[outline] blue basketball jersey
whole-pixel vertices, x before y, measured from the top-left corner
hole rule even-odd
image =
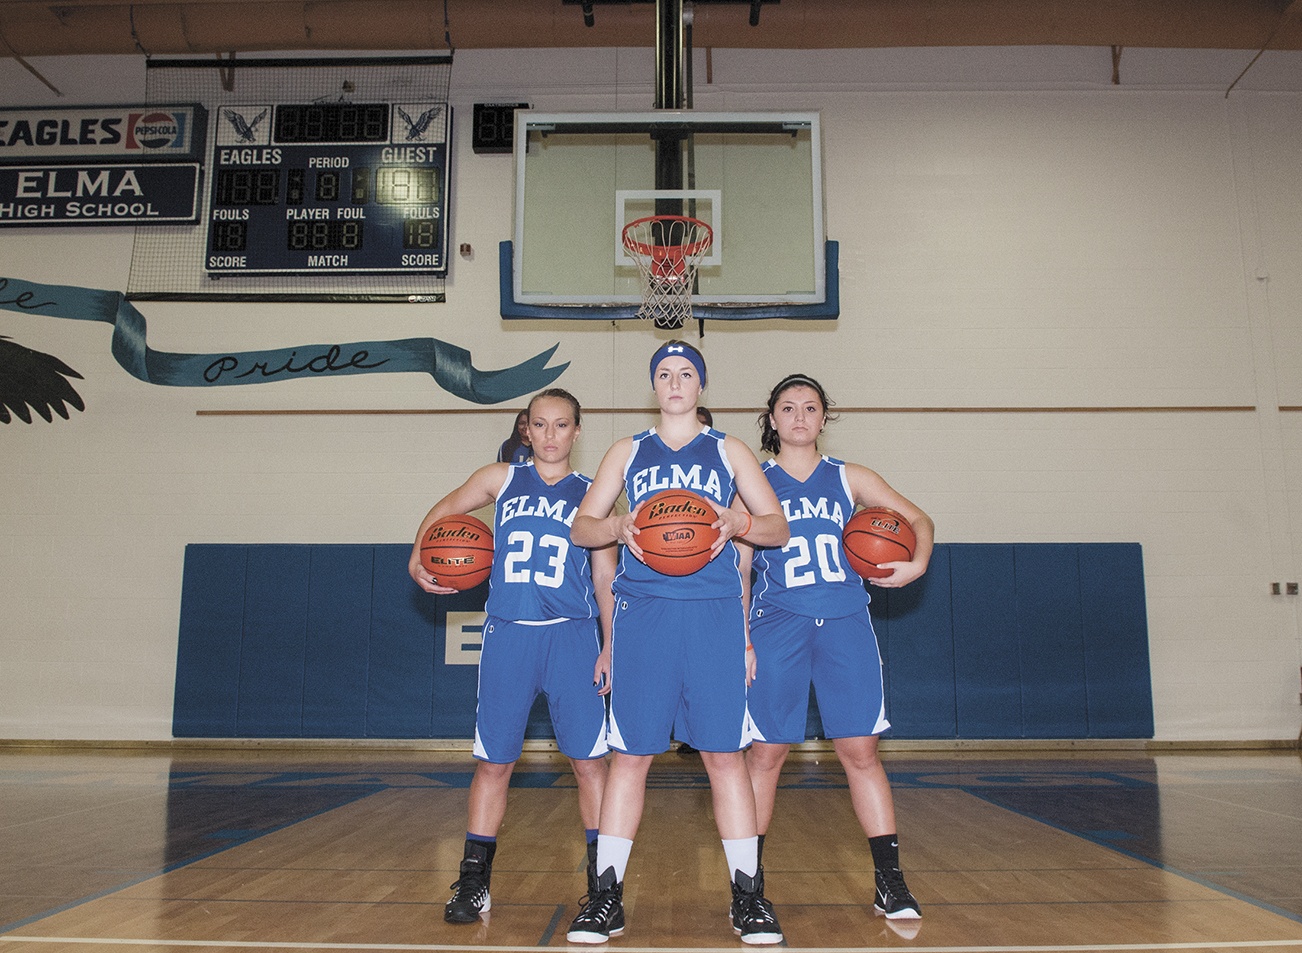
[[[676,451],[668,448],[653,428],[633,437],[633,448],[624,470],[626,495],[631,509],[639,503],[667,489],[685,489],[729,506],[736,494],[734,474],[724,448],[725,434],[707,427],[686,446]],[[696,573],[681,577],[664,575],[650,568],[623,549],[613,589],[623,595],[658,597],[682,600],[717,599],[741,595],[738,552],[730,539],[721,553]]]
[[[486,611],[490,616],[513,621],[545,622],[560,619],[582,619],[598,617],[588,550],[570,543],[569,527],[592,480],[573,472],[552,487],[541,478],[532,463],[512,465],[496,502],[494,524],[494,555]]]
[[[757,611],[770,604],[797,615],[815,618],[840,618],[862,611],[870,600],[860,577],[848,568],[842,549],[842,529],[855,509],[843,462],[823,456],[809,478],[801,483],[772,460],[764,462],[763,471],[776,494],[789,523],[792,537],[782,548],[756,548],[753,564],[758,576],[753,587],[751,606],[752,619]]]

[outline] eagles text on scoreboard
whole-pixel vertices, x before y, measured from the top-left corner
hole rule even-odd
[[[419,273],[446,275],[447,217],[450,113],[446,103],[361,103],[327,102],[304,104],[221,105],[216,112],[211,161],[205,268],[212,278],[240,275],[383,273]]]

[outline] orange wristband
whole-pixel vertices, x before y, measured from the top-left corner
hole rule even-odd
[[[741,533],[737,534],[739,538],[744,538],[750,531],[753,525],[753,520],[751,515],[748,511],[746,514],[747,520],[747,524],[745,528]]]

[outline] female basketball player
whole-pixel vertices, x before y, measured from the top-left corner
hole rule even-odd
[[[520,463],[525,462],[531,457],[529,415],[527,409],[518,412],[512,432],[499,448],[496,462],[507,463]]]
[[[748,651],[737,548],[732,540],[743,536],[763,546],[780,546],[789,538],[786,521],[753,453],[742,442],[698,422],[697,403],[706,381],[705,358],[690,344],[674,340],[658,348],[650,362],[650,377],[661,412],[656,427],[615,443],[605,456],[570,532],[575,544],[594,548],[622,542],[624,548],[614,585],[616,598],[612,634],[609,742],[614,752],[603,800],[597,854],[598,881],[566,935],[569,942],[600,943],[624,930],[622,895],[625,870],[643,810],[647,775],[653,756],[669,748],[671,735],[699,750],[711,784],[716,821],[733,881],[731,915],[734,929],[747,944],[778,943],[783,938],[759,874],[754,799],[742,751],[749,739],[745,698]],[[696,573],[682,577],[664,576],[644,564],[634,519],[644,500],[667,488],[690,489],[708,500],[716,511],[719,534],[710,563]],[[626,494],[631,512],[617,515],[612,511],[621,493]],[[749,512],[729,507],[737,496],[745,501]]]
[[[570,760],[577,781],[580,810],[587,837],[591,884],[600,806],[606,778],[605,703],[600,694],[609,664],[601,646],[603,629],[608,634],[613,603],[614,547],[592,552],[570,543],[569,527],[592,480],[571,470],[570,455],[581,428],[579,402],[564,389],[544,390],[531,400],[527,413],[533,453],[532,462],[487,464],[436,504],[422,521],[409,563],[409,573],[426,592],[451,595],[455,590],[440,586],[422,564],[418,545],[430,525],[444,516],[468,513],[495,501],[494,552],[480,662],[474,752],[478,761],[469,792],[469,823],[460,875],[444,910],[447,922],[472,923],[491,908],[489,888],[498,832],[504,818],[510,777],[521,752],[529,712],[539,691],[547,694],[557,745]]]
[[[757,739],[746,756],[755,793],[761,846],[773,814],[779,773],[791,744],[805,741],[809,686],[812,680],[823,725],[846,772],[854,809],[867,838],[876,869],[875,908],[890,919],[919,918],[921,913],[901,874],[892,794],[878,754],[878,736],[886,727],[880,656],[867,608],[869,600],[861,579],[847,567],[841,547],[842,528],[857,506],[886,506],[899,512],[911,523],[917,538],[913,560],[881,564],[892,574],[867,581],[881,587],[902,587],[924,574],[933,548],[934,526],[929,516],[868,468],[822,456],[816,442],[828,419],[829,400],[819,382],[798,373],[781,380],[770,393],[767,411],[759,416],[763,449],[775,455],[762,467],[791,525],[791,539],[782,547],[741,546],[743,579],[750,581],[751,553],[758,576],[750,596],[749,625],[757,660],[748,701]]]

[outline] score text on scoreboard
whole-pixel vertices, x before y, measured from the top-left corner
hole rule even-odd
[[[240,104],[218,108],[210,174],[206,270],[211,277],[284,274],[415,273],[446,275],[450,114],[446,103],[359,103],[329,102],[304,104]]]

